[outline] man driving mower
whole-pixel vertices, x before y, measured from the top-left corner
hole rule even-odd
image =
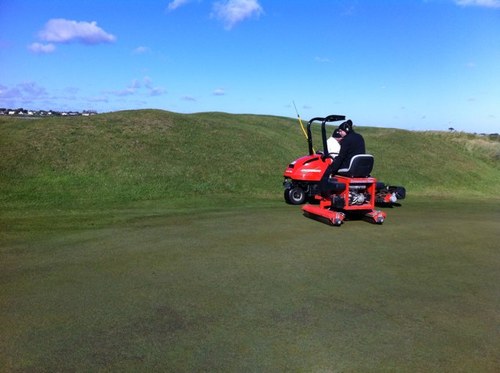
[[[348,168],[352,157],[359,154],[365,154],[365,142],[362,136],[354,131],[352,120],[347,120],[339,125],[338,130],[342,138],[340,151],[337,157],[335,157],[332,164],[328,166],[323,175],[320,182],[320,189],[322,192],[326,190],[325,186],[327,185],[330,175],[336,175],[339,169]]]

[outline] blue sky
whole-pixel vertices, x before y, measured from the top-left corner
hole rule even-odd
[[[237,113],[266,114],[295,117],[294,100],[303,119],[331,114],[345,114],[357,125],[401,128],[415,130],[446,130],[450,127],[467,132],[500,132],[500,0],[142,0],[109,1],[105,0],[0,0],[0,107],[104,112],[128,109],[156,108],[183,113],[214,111]]]

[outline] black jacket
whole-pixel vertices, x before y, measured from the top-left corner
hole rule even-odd
[[[338,170],[344,168],[348,168],[351,160],[353,156],[360,154],[366,154],[364,138],[359,134],[352,130],[341,140],[341,148],[338,156],[334,160],[331,166],[327,170],[326,174],[336,174]]]

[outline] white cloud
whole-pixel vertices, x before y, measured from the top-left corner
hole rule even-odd
[[[331,59],[327,57],[322,57],[316,56],[315,59],[316,62],[323,63],[330,63],[331,61]]]
[[[136,48],[133,51],[134,54],[142,54],[150,52],[150,47],[140,46]]]
[[[95,97],[91,97],[87,98],[87,101],[93,103],[108,103],[109,101],[110,100],[106,97],[102,96],[93,96]]]
[[[225,93],[224,89],[220,88],[214,90],[213,95],[217,96],[221,96],[225,95]]]
[[[144,84],[146,88],[148,91],[148,95],[151,96],[157,96],[162,95],[166,93],[166,91],[165,89],[161,87],[157,87],[153,86],[153,83],[151,78],[147,76],[146,75],[143,79]]]
[[[46,99],[48,96],[47,92],[45,88],[32,81],[20,83],[13,87],[9,87],[0,85],[0,102],[31,102]]]
[[[6,100],[15,98],[19,98],[17,97],[20,96],[20,90],[17,88],[10,88],[6,86],[0,85],[0,100]]]
[[[143,81],[145,85],[147,88],[151,88],[152,86],[152,80],[149,76],[145,76],[143,79]]]
[[[252,16],[258,16],[263,13],[263,9],[257,0],[227,0],[223,1],[214,2],[212,16],[222,21],[225,25],[225,29],[230,29],[238,23]]]
[[[48,42],[67,43],[76,41],[86,44],[94,44],[115,42],[116,38],[115,36],[104,31],[102,28],[98,27],[96,22],[80,22],[72,20],[60,19],[51,19],[46,24],[42,30],[38,34],[41,40]]]
[[[56,48],[54,44],[51,43],[45,44],[35,42],[28,46],[28,49],[32,52],[36,54],[48,54],[54,52]]]
[[[162,95],[166,93],[166,91],[164,88],[160,87],[150,87],[149,90],[149,96],[158,96]]]
[[[18,84],[18,86],[23,92],[31,97],[43,97],[47,95],[46,89],[45,88],[40,86],[36,83],[31,81],[27,82],[24,82],[20,84]]]
[[[117,96],[127,96],[134,95],[138,90],[141,86],[140,80],[134,79],[129,86],[123,89],[117,90],[108,91],[105,93],[110,93]]]
[[[115,90],[104,92],[111,94],[122,97],[125,96],[140,95],[157,96],[165,94],[166,92],[165,88],[153,86],[153,83],[150,77],[145,76],[142,80],[134,79],[129,86],[123,89],[119,90]]]
[[[462,6],[476,6],[494,8],[500,8],[500,0],[455,0],[455,3]]]
[[[128,96],[133,95],[135,94],[137,90],[135,88],[131,87],[127,87],[127,88],[120,90],[111,91],[108,93],[111,93],[117,96]]]
[[[170,11],[172,11],[190,2],[190,0],[173,0],[168,4],[167,9]]]

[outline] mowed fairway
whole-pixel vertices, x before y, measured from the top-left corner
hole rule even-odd
[[[38,235],[17,233],[15,239],[10,238],[1,245],[0,371],[240,371],[298,371],[497,372],[500,365],[500,269],[499,240],[500,202],[447,200],[409,197],[402,206],[386,210],[388,217],[383,226],[349,220],[340,229],[303,217],[299,207],[277,202],[269,206],[237,207],[214,210],[155,211],[99,228],[49,232]]]

